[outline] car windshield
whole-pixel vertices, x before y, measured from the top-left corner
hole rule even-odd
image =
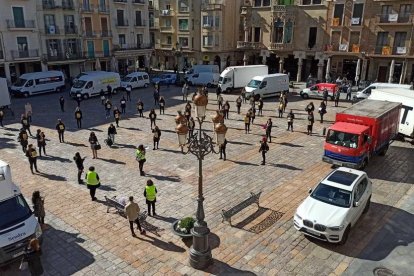
[[[124,77],[123,76],[122,81],[126,82],[130,82],[132,78],[133,77],[126,77],[128,76]]]
[[[320,183],[313,192],[312,191],[311,197],[322,202],[340,207],[349,208],[351,204],[351,192],[335,187]]]
[[[0,203],[0,230],[8,228],[18,223],[23,221],[31,216],[32,212],[29,207],[22,195],[20,195],[15,197],[11,198]]]
[[[357,134],[346,133],[344,132],[333,130],[329,130],[327,135],[326,142],[330,144],[337,145],[344,147],[350,148],[354,148],[354,149],[358,147],[358,138],[359,138]]]
[[[219,77],[219,82],[218,80],[219,84],[221,84],[223,83],[223,77]]]
[[[252,80],[248,83],[247,87],[256,88],[258,88],[260,86],[261,82],[262,81],[256,80]]]
[[[79,80],[75,82],[73,86],[73,88],[81,88],[85,86],[86,82],[87,81],[81,80]]]
[[[20,87],[24,86],[27,81],[26,79],[20,78],[19,78],[14,85],[14,86],[19,87]]]

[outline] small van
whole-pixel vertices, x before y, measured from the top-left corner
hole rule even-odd
[[[89,73],[87,73],[79,78],[73,85],[70,92],[70,97],[76,97],[79,93],[83,99],[88,99],[89,97],[99,95],[101,91],[106,92],[109,85],[112,89],[112,93],[116,94],[121,87],[121,83],[119,74],[114,72],[96,71]]]
[[[246,93],[246,98],[248,99],[254,94],[256,100],[262,97],[262,98],[275,96],[283,92],[289,92],[289,79],[287,74],[283,74],[277,73],[278,74],[273,74],[258,76],[253,77],[244,89]]]
[[[328,93],[328,95],[333,101],[335,93],[339,93],[339,89],[337,84],[327,83],[319,83],[314,85],[313,85],[300,91],[300,96],[305,99],[310,98],[308,97],[317,98],[323,98],[323,92],[326,88],[327,89]]]
[[[33,95],[51,92],[59,92],[64,91],[65,87],[65,78],[63,72],[59,71],[47,71],[43,72],[36,72],[23,74],[19,77],[17,81],[11,88],[11,93],[16,96],[22,96],[27,97]]]
[[[393,88],[406,89],[410,89],[410,87],[412,86],[403,84],[385,83],[373,83],[369,85],[369,86],[362,90],[358,92],[357,93],[354,97],[354,99],[359,100],[365,99],[369,97],[373,89]]]
[[[209,87],[213,87],[218,85],[218,81],[220,76],[219,73],[205,72],[201,72],[188,76],[187,78],[187,82],[190,86],[193,85],[200,85]]]
[[[0,160],[0,264],[4,264],[20,257],[23,255],[30,239],[34,238],[41,239],[42,231],[38,222],[20,190],[12,181],[11,172],[9,165],[3,161]]]
[[[149,76],[146,72],[134,72],[127,75],[122,79],[121,84],[121,88],[125,89],[129,86],[133,87],[131,88],[133,89],[143,87],[147,88],[150,83]]]

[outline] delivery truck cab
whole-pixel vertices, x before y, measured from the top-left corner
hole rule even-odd
[[[343,166],[355,169],[364,169],[370,160],[375,155],[385,155],[389,146],[398,133],[398,126],[401,104],[397,103],[367,99],[356,104],[336,114],[336,118],[335,122],[328,130],[324,146],[324,150],[323,161],[338,166]]]
[[[196,73],[187,77],[187,82],[190,86],[193,85],[200,85],[209,87],[214,87],[218,85],[219,76],[221,76],[217,73],[209,72],[199,72],[201,73]]]
[[[34,95],[51,92],[59,92],[64,91],[65,87],[65,78],[63,72],[59,71],[47,71],[45,72],[37,72],[22,74],[14,84],[11,88],[11,93],[15,96],[21,96],[28,97]]]
[[[70,92],[70,97],[77,97],[78,93],[84,99],[88,99],[89,97],[99,95],[101,91],[107,92],[107,88],[109,85],[112,89],[112,93],[116,94],[119,89],[120,89],[121,85],[120,77],[118,73],[113,72],[97,71],[92,72],[88,72],[84,75],[79,78],[73,85]]]
[[[289,92],[289,80],[287,74],[268,74],[270,75],[257,76],[253,77],[244,89],[246,93],[246,98],[249,99],[254,93],[256,101],[261,97],[263,98],[275,96],[283,92]]]
[[[301,92],[300,90],[300,96],[305,99],[312,98],[323,98],[323,93],[325,89],[328,91],[328,97],[330,97],[332,101],[334,98],[335,93],[337,93],[339,89],[337,84],[327,83],[320,83],[313,85],[308,88],[304,88]]]
[[[391,88],[402,89],[410,89],[410,87],[412,86],[403,84],[385,83],[373,83],[369,85],[369,86],[358,92],[356,94],[354,97],[354,100],[360,100],[368,98],[370,95],[372,90],[375,89]]]
[[[150,83],[149,76],[146,72],[134,72],[127,75],[122,79],[121,84],[121,88],[126,89],[130,85],[132,89],[144,87],[148,87]]]
[[[11,171],[9,165],[3,161],[0,160],[0,264],[4,264],[22,256],[27,246],[30,239],[35,238],[41,239],[42,231],[38,222],[20,190],[12,181]]]

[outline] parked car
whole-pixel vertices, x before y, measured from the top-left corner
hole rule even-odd
[[[122,78],[121,82],[121,86],[124,90],[125,89],[129,86],[133,87],[131,88],[133,89],[143,87],[147,88],[150,83],[149,79],[149,75],[145,72],[134,72],[129,74]]]
[[[164,74],[159,75],[156,77],[152,78],[152,83],[156,84],[157,83],[161,85],[166,84],[175,84],[177,79],[176,74],[172,73],[166,73]]]
[[[342,244],[346,243],[351,228],[355,226],[362,213],[366,213],[369,209],[372,192],[372,183],[365,172],[343,167],[341,167],[328,174],[314,189],[309,191],[310,195],[299,205],[293,219],[295,229],[305,234],[314,238],[332,243],[337,243]]]
[[[328,92],[328,96],[333,100],[334,98],[334,94],[339,91],[338,85],[337,84],[325,83],[319,83],[304,89],[300,92],[300,96],[305,99],[307,99],[311,97],[314,98],[323,98],[323,94],[325,88]]]

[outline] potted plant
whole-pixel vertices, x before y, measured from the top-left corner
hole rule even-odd
[[[194,226],[195,220],[193,217],[186,217],[182,219],[175,221],[172,226],[173,233],[183,238],[187,238],[192,237],[191,230]]]

